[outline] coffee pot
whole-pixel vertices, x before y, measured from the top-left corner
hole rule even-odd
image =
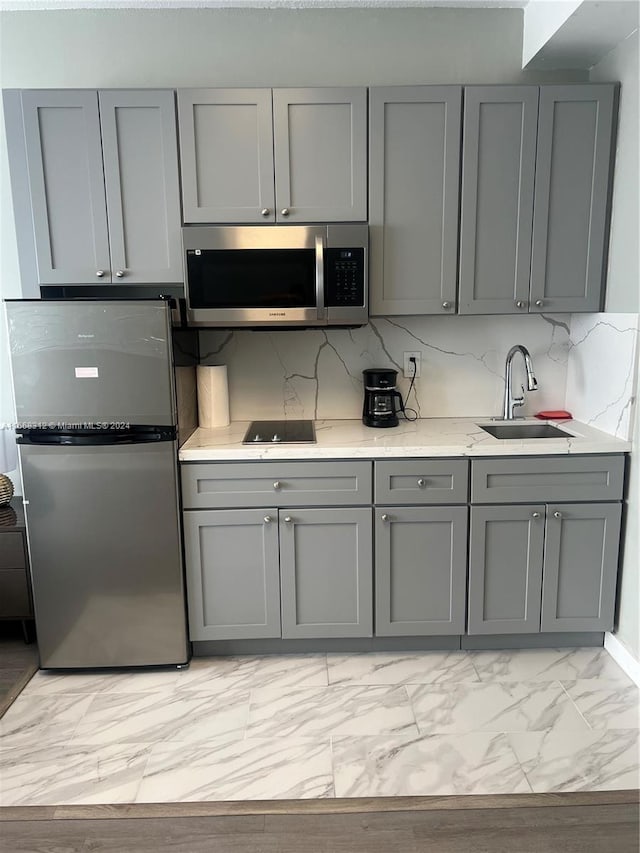
[[[363,370],[364,384],[363,422],[366,426],[380,428],[393,427],[399,424],[397,413],[405,410],[401,394],[396,389],[396,379],[398,372],[392,369],[380,368],[372,368]]]

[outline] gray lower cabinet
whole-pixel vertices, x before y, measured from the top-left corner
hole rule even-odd
[[[544,545],[544,505],[511,506],[471,506],[469,563],[468,616],[468,634],[495,634],[536,633],[540,631],[540,602]]]
[[[372,633],[372,463],[368,461],[262,461],[183,464],[181,469],[190,640],[224,640],[266,638],[370,637]]]
[[[469,563],[468,634],[606,631],[613,627],[621,513],[621,503],[581,504],[472,506],[471,523]]]
[[[369,178],[370,210],[370,311],[371,315],[451,314],[456,312],[456,294],[462,86],[399,86],[370,89]]]
[[[273,89],[178,89],[178,98],[184,217],[186,223],[218,222],[223,223],[367,221],[367,93],[366,88],[329,88]]]
[[[599,504],[560,504],[547,507],[544,571],[543,577],[541,631],[608,631],[613,627],[621,518],[621,503],[603,503]]]
[[[404,636],[462,634],[465,630],[465,602],[467,563],[467,506],[433,507],[378,507],[375,512],[375,633],[379,636]]]
[[[37,292],[37,285],[121,283],[179,283],[183,280],[181,249],[179,186],[174,92],[158,90],[8,90],[4,93],[5,117],[20,260],[24,292]]]
[[[229,510],[189,511],[184,513],[185,559],[186,565],[190,640],[206,640],[261,638],[272,638],[281,636],[280,613],[280,586],[277,509],[234,509]]]
[[[617,84],[465,87],[460,247],[460,314],[479,314],[599,311],[603,300],[617,94]]]
[[[303,509],[280,510],[280,561],[283,638],[368,637],[372,636],[372,514],[370,508],[309,508]]]

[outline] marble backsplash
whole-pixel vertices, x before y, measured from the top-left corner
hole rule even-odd
[[[603,431],[624,439],[630,439],[632,435],[634,415],[638,391],[638,354],[639,314],[574,314],[571,319],[570,345],[567,366],[566,407],[574,414],[575,418]]]
[[[423,417],[498,416],[502,409],[505,357],[512,344],[525,344],[531,354],[540,390],[528,394],[522,414],[530,416],[540,410],[564,408],[569,356],[577,345],[571,340],[569,315],[531,315],[523,316],[408,317],[372,318],[367,326],[355,329],[258,331],[204,330],[200,332],[200,363],[228,365],[231,420],[283,418],[341,419],[361,417],[363,392],[362,369],[373,367],[393,367],[399,371],[399,389],[406,397],[410,381],[402,378],[403,351],[422,351],[422,372],[406,402]],[[525,380],[520,357],[514,361],[514,388]]]

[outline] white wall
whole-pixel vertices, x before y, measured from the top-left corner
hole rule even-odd
[[[614,185],[613,206],[606,311],[639,313],[640,307],[640,279],[638,235],[640,231],[639,211],[640,159],[638,103],[638,48],[639,36],[637,31],[603,59],[591,72],[591,81],[619,80],[622,84]],[[619,605],[617,637],[636,659],[640,661],[640,458],[640,420],[637,403],[633,431],[633,449],[629,474],[625,543],[619,592]],[[635,399],[640,401],[640,371],[638,367],[638,353],[636,349],[635,366],[617,364],[612,356],[600,367],[604,373],[635,370]],[[602,320],[608,320],[607,315],[602,315]]]

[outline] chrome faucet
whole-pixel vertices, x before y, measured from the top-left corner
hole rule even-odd
[[[509,351],[506,358],[505,371],[505,388],[503,410],[503,420],[514,420],[514,409],[523,405],[525,400],[525,389],[522,385],[522,396],[514,397],[511,389],[512,379],[512,364],[513,358],[517,352],[521,353],[523,357],[527,376],[527,386],[529,391],[537,390],[538,384],[533,371],[533,366],[530,354],[524,346],[520,345],[515,345]]]

